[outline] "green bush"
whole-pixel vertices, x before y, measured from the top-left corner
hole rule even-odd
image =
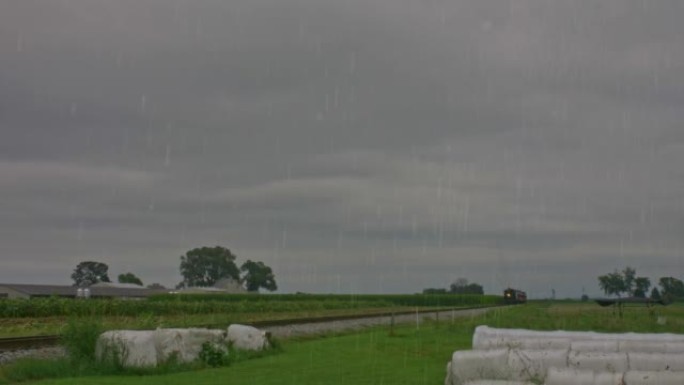
[[[228,365],[230,363],[230,359],[228,349],[224,346],[218,345],[214,343],[208,342],[204,342],[198,357],[201,362],[208,366],[212,367],[216,367]]]
[[[68,321],[61,334],[61,340],[63,345],[66,349],[68,355],[73,362],[91,362],[95,361],[95,353],[98,337],[103,333],[104,329],[102,322],[96,318],[91,318],[73,319],[73,318]]]

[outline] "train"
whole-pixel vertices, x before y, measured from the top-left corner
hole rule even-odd
[[[527,296],[525,292],[517,289],[507,288],[509,289],[504,290],[504,303],[511,304],[519,304],[527,302]]]

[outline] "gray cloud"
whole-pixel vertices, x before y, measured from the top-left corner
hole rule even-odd
[[[241,259],[258,259],[274,266],[283,291],[416,292],[427,286],[444,286],[461,275],[482,282],[490,293],[512,284],[544,297],[554,287],[561,296],[580,296],[582,287],[597,294],[596,273],[630,264],[653,279],[682,272],[684,130],[681,104],[684,99],[683,7],[680,1],[588,1],[442,2],[272,0],[216,1],[9,1],[0,4],[0,207],[1,281],[66,283],[71,269],[82,259],[98,259],[109,264],[112,272],[135,271],[147,282],[177,283],[178,257],[190,248],[217,243],[231,248]]]

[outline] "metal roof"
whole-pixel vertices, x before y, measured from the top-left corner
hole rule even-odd
[[[4,284],[0,283],[0,289],[4,287],[31,296],[52,296],[75,297],[78,288],[74,286],[54,285],[18,284]],[[168,292],[167,290],[140,288],[95,287],[90,287],[91,297],[146,297],[155,294],[159,294]]]

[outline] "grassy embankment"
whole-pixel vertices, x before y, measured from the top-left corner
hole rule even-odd
[[[474,328],[478,325],[485,324],[496,327],[540,329],[591,330],[607,332],[684,332],[684,307],[677,305],[649,309],[642,307],[627,307],[621,319],[610,308],[600,308],[594,304],[561,304],[534,303],[518,307],[494,309],[485,315],[472,318],[429,322],[417,328],[413,325],[396,327],[392,334],[387,327],[374,328],[359,333],[335,335],[314,339],[283,341],[281,353],[247,361],[238,362],[226,368],[150,376],[103,376],[55,379],[36,383],[42,385],[119,384],[125,381],[127,385],[158,384],[171,385],[180,384],[259,384],[263,385],[298,384],[437,384],[443,382],[446,363],[454,350],[469,349]],[[658,317],[664,317],[665,325],[657,324]]]

